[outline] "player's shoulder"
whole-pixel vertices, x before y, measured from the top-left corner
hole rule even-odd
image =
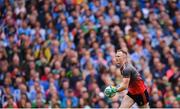
[[[131,71],[135,69],[132,64],[128,63],[126,64],[125,65],[125,69],[123,70],[127,71]]]

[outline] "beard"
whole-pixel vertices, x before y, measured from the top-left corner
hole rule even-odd
[[[117,68],[121,68],[123,65],[124,64],[117,63],[116,66]]]

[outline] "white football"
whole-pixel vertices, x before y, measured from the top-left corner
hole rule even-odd
[[[116,93],[110,93],[112,88],[113,87],[115,86],[109,86],[105,88],[104,92],[105,96],[110,97],[110,98],[116,95]]]

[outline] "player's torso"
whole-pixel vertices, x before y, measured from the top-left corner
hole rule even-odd
[[[124,73],[124,71],[130,71],[130,83],[129,84],[128,91],[133,94],[137,94],[142,93],[146,90],[146,87],[143,80],[142,79],[138,71],[130,64],[126,64],[124,70],[122,70],[122,73]]]

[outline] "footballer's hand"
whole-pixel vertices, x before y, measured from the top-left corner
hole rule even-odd
[[[118,89],[114,86],[111,86],[112,93],[116,93]]]

